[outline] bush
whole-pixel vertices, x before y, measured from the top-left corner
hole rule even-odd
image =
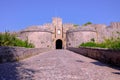
[[[104,44],[105,43],[107,48],[114,49],[119,49],[120,51],[120,38],[115,39],[112,38],[110,39],[105,40]]]
[[[84,24],[83,25],[83,26],[87,26],[91,24],[92,24],[92,22],[88,22]]]
[[[28,44],[28,40],[24,41],[21,40],[17,38],[15,34],[11,34],[7,32],[3,33],[5,34],[0,34],[0,46],[16,46],[29,48],[33,48],[35,46],[33,44],[29,43]]]
[[[83,43],[79,46],[90,47],[95,47],[96,45],[96,43],[92,42],[85,42],[87,43]]]
[[[120,50],[120,38],[115,38],[117,39],[112,38],[111,39],[107,39],[103,42],[102,43],[88,42],[80,44],[79,48],[80,47],[82,46],[83,47],[93,47],[106,48],[117,50]]]

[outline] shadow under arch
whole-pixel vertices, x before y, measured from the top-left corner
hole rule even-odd
[[[63,43],[61,39],[57,39],[56,42],[56,49],[62,49],[62,47]]]

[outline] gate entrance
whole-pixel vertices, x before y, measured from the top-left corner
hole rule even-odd
[[[58,39],[57,41],[56,39],[56,49],[62,49],[62,40]]]

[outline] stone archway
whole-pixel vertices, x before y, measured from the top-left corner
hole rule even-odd
[[[59,40],[56,40],[56,49],[62,49],[62,46],[63,44],[61,39],[57,39]]]

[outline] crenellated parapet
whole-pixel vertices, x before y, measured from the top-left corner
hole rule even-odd
[[[62,26],[62,19],[58,17],[53,17],[52,20],[52,24],[55,26]]]
[[[112,22],[110,26],[113,28],[119,29],[120,27],[120,22]]]

